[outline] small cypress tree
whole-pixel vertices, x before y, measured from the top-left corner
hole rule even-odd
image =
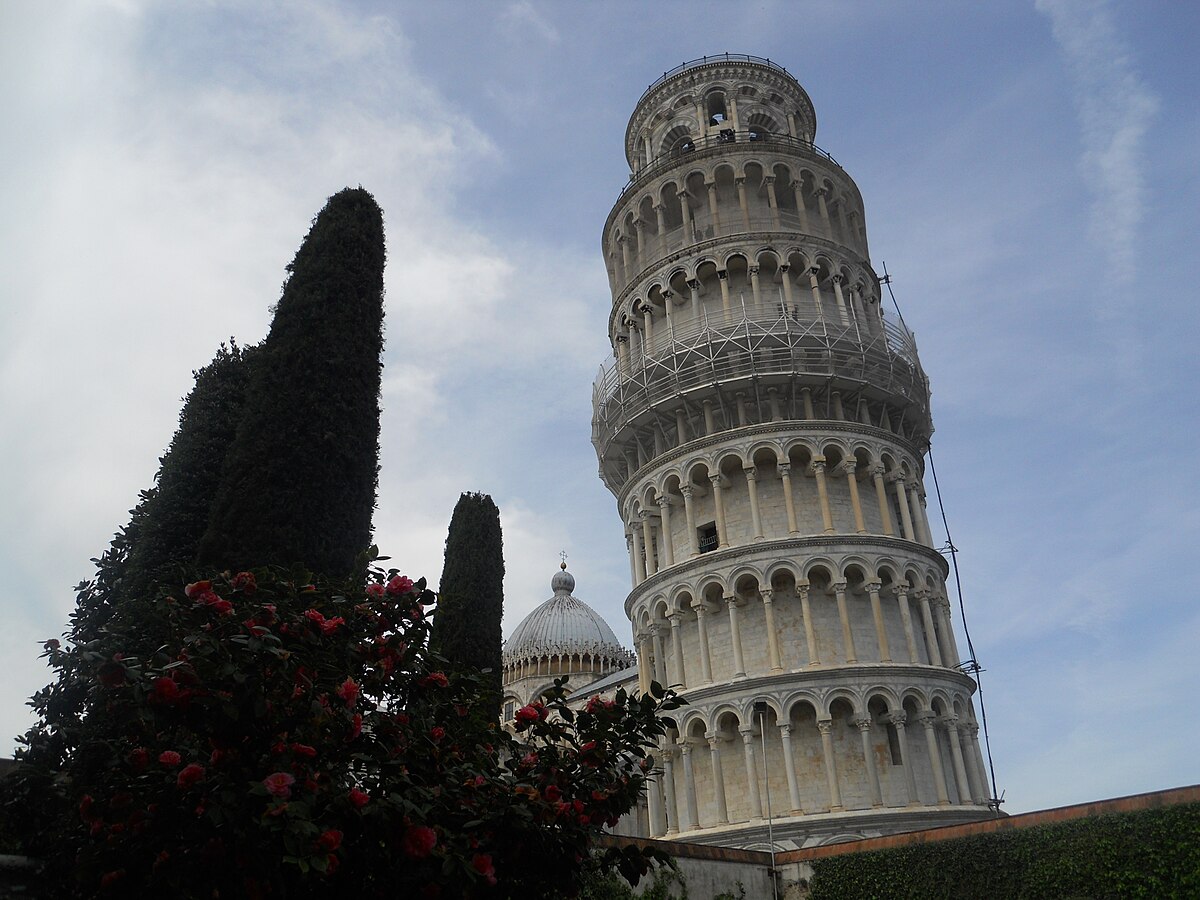
[[[298,563],[332,576],[348,574],[370,542],[377,485],[384,251],[382,212],[367,190],[347,188],[331,197],[317,218],[291,264],[268,337],[263,343],[248,386],[244,415],[228,455],[224,473],[198,557],[205,566],[233,569]]]
[[[485,680],[488,696],[498,714],[501,697],[501,621],[503,610],[503,583],[504,571],[502,535],[498,509],[490,496],[480,493],[463,493],[455,507],[449,527],[437,609],[431,634],[431,649],[460,669],[490,670]]]

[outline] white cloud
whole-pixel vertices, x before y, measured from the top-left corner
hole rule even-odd
[[[1080,167],[1093,192],[1092,237],[1106,256],[1105,265],[1119,281],[1128,282],[1135,276],[1137,233],[1143,210],[1144,177],[1142,171],[1142,142],[1160,105],[1156,96],[1144,85],[1117,30],[1108,4],[1079,0],[1037,0],[1037,9],[1051,18],[1054,36],[1062,49],[1075,82],[1084,149]]]
[[[544,13],[538,11],[530,0],[518,0],[507,6],[501,17],[501,23],[511,38],[523,38],[531,31],[547,43],[556,44],[561,40],[560,34]]]

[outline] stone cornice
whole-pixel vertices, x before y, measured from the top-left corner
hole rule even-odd
[[[644,596],[668,585],[674,581],[685,580],[695,572],[711,571],[724,564],[736,562],[747,557],[764,556],[776,558],[791,551],[812,551],[816,549],[837,547],[856,548],[870,547],[883,552],[898,552],[936,562],[943,579],[949,575],[949,565],[938,551],[919,543],[885,535],[826,535],[822,534],[767,540],[704,553],[675,564],[650,576],[630,592],[624,603],[625,615],[630,619],[633,606]]]

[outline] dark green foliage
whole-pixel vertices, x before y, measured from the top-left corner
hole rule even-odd
[[[247,391],[245,412],[226,460],[225,471],[198,557],[207,566],[235,570],[252,564],[303,565],[327,575],[345,575],[354,568],[356,558],[369,546],[377,483],[383,276],[385,256],[382,214],[373,197],[363,189],[346,189],[330,197],[293,260],[269,334],[261,347]]]
[[[922,900],[985,898],[1190,898],[1200,896],[1200,804],[1187,804],[1163,808],[1115,814],[866,853],[854,853],[813,861],[812,900],[853,900],[857,898],[912,898]]]
[[[254,348],[241,348],[233,341],[229,347],[221,346],[210,364],[192,373],[196,381],[180,412],[179,427],[160,463],[155,486],[141,495],[128,524],[116,534],[110,546],[96,563],[96,577],[77,586],[77,603],[66,638],[72,644],[86,649],[110,632],[121,634],[127,653],[140,655],[154,650],[165,637],[146,613],[157,598],[157,580],[179,583],[186,579],[204,531],[226,453],[240,416]],[[21,757],[55,766],[77,747],[79,726],[87,704],[86,676],[69,662],[60,669],[58,680],[39,691],[29,703],[42,720],[22,740]]]
[[[501,660],[504,562],[499,511],[489,495],[478,493],[463,493],[456,505],[449,528],[439,595],[439,606],[432,633],[432,649],[456,667],[467,670],[490,670],[485,681],[495,702],[488,706],[488,713],[499,710],[501,695]]]

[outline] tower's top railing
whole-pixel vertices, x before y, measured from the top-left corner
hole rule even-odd
[[[682,63],[666,72],[649,85],[638,100],[639,104],[657,87],[675,75],[692,68],[722,62],[744,62],[762,65],[792,77],[786,68],[769,59],[752,55],[731,53],[717,54],[719,55],[705,56]]]

